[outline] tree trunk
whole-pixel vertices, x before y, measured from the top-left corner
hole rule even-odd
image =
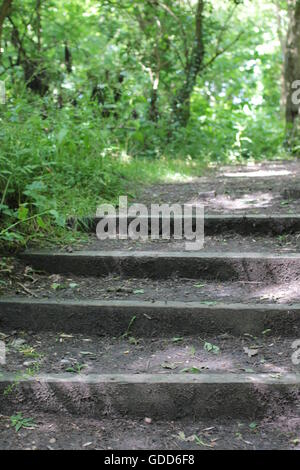
[[[280,82],[281,92],[280,109],[283,119],[285,115],[286,104],[285,83],[285,63],[286,47],[287,41],[284,33],[285,25],[282,18],[282,6],[279,0],[275,0],[275,5],[277,21],[277,33],[281,48],[281,57],[282,61],[281,66],[281,71]]]
[[[292,96],[295,91],[293,87],[293,83],[300,79],[300,0],[289,0],[289,25],[287,35],[285,54],[284,74],[285,84],[285,110],[287,129],[287,140],[290,142],[297,133],[299,124],[299,105],[295,103]]]
[[[191,55],[187,62],[185,73],[185,80],[184,84],[178,93],[174,101],[173,108],[173,112],[174,122],[181,126],[186,127],[190,116],[190,101],[192,93],[196,84],[197,78],[200,72],[204,57],[205,52],[204,48],[203,33],[203,20],[204,0],[198,0],[195,21],[195,35],[194,44]]]
[[[0,7],[0,57],[1,59],[2,51],[2,46],[1,48],[2,40],[2,36],[3,26],[4,22],[10,11],[10,9],[13,0],[3,0],[3,1]]]
[[[151,94],[149,112],[149,119],[153,122],[157,122],[158,120],[159,115],[157,103],[158,99],[158,93],[157,89],[153,88],[152,87]]]
[[[13,29],[12,34],[12,43],[16,50],[18,55],[18,65],[22,66],[24,72],[24,76],[26,87],[32,90],[33,92],[38,93],[43,96],[48,92],[49,88],[49,77],[47,71],[43,66],[42,62],[39,57],[30,57],[24,46],[23,40],[23,36],[20,35],[19,31],[12,18],[9,15],[9,20],[11,24]],[[38,47],[37,45],[37,53],[38,51]]]
[[[40,53],[41,49],[41,0],[37,0],[36,5],[36,14],[37,16],[36,21],[36,25],[37,43],[37,48]]]

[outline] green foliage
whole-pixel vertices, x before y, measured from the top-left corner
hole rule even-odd
[[[22,413],[18,413],[15,415],[11,416],[11,423],[14,428],[15,428],[16,432],[19,432],[22,428],[29,429],[36,427],[36,425],[33,419],[31,418],[27,418],[23,417]]]
[[[217,346],[207,342],[205,342],[204,346],[204,350],[210,353],[217,354],[219,354],[220,350],[221,349]]]
[[[195,2],[162,0],[154,9],[155,2],[136,1],[130,2],[79,0],[45,0],[38,12],[34,0],[14,0],[11,14],[4,24],[2,42],[6,46],[0,62],[0,79],[6,81],[7,103],[0,106],[0,241],[10,244],[24,244],[32,240],[71,240],[77,235],[66,229],[66,219],[72,216],[91,215],[101,201],[116,202],[120,194],[134,195],[140,186],[151,182],[173,180],[200,173],[206,165],[216,162],[237,163],[252,160],[277,157],[283,154],[284,125],[280,112],[280,94],[281,54],[277,31],[277,20],[272,1],[247,0],[240,2],[218,0],[205,2],[203,37],[205,45],[205,60],[191,96],[191,112],[188,127],[180,127],[173,114],[174,101],[186,79],[186,67],[194,44],[195,24]]]
[[[130,135],[122,138],[101,126],[103,122],[95,120],[93,106],[82,106],[79,110],[71,108],[60,110],[49,106],[46,120],[39,113],[44,100],[31,97],[30,101],[26,98],[19,98],[0,109],[0,144],[1,148],[0,159],[1,170],[0,181],[1,204],[0,209],[0,221],[3,227],[0,231],[0,239],[10,242],[27,242],[33,232],[35,239],[43,239],[54,229],[57,236],[65,235],[63,228],[67,217],[89,215],[94,214],[97,204],[106,201],[117,202],[118,196],[125,193],[133,196],[138,183],[146,180],[153,181],[171,177],[181,169],[185,175],[194,172],[189,159],[181,160],[161,157],[151,159],[145,154],[139,158],[136,154],[136,142],[130,142]]]

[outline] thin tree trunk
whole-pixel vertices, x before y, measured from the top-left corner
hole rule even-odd
[[[293,102],[292,96],[295,91],[293,84],[295,81],[300,80],[300,0],[289,0],[289,25],[287,34],[287,38],[285,54],[284,74],[285,82],[285,103],[286,105],[285,112],[287,127],[287,135],[289,142],[298,131],[299,115],[299,105]]]
[[[37,17],[36,24],[37,22],[36,29],[38,45],[38,50],[40,53],[41,47],[41,0],[37,0],[36,5],[36,11]]]
[[[190,101],[192,93],[196,84],[197,78],[200,72],[203,62],[205,52],[204,48],[203,33],[203,22],[204,0],[198,0],[195,21],[195,38],[191,56],[188,60],[185,72],[186,76],[184,85],[182,87],[179,91],[174,101],[173,110],[174,119],[173,120],[181,126],[185,127],[187,125],[190,115]]]
[[[10,10],[13,0],[3,0],[2,4],[0,7],[0,58],[1,60],[2,50],[2,45],[1,47],[2,42],[2,38],[3,26],[4,22],[10,11]]]
[[[158,108],[158,92],[157,88],[152,88],[151,93],[150,103],[149,112],[149,119],[153,122],[157,122],[158,120],[159,115]]]
[[[280,81],[281,91],[280,110],[283,118],[285,114],[286,105],[285,82],[285,63],[286,47],[287,41],[286,34],[284,34],[285,25],[281,15],[282,11],[282,7],[279,0],[275,0],[275,11],[277,19],[277,33],[281,48],[281,57],[282,61],[281,66],[281,72]]]

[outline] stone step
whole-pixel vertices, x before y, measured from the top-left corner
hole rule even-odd
[[[99,240],[95,235],[89,236],[88,243],[83,245],[72,248],[73,252],[82,250],[89,251],[98,251],[102,252],[106,251],[110,252],[115,250],[120,251],[151,251],[174,252],[181,252],[222,253],[244,253],[283,254],[300,253],[300,240],[298,236],[290,234],[286,235],[270,236],[262,235],[244,236],[232,232],[228,232],[221,235],[209,236],[205,235],[203,243],[195,247],[195,242],[190,246],[188,240],[171,237],[167,239],[160,238],[155,240],[148,238],[135,240],[129,239],[125,240],[113,239]]]
[[[79,416],[98,418],[102,416],[140,418],[148,416],[154,419],[181,420],[186,418],[209,419],[226,417],[232,419],[257,419],[286,412],[293,409],[294,416],[299,416],[300,374],[275,375],[271,374],[215,374],[211,373],[179,375],[173,374],[118,374],[90,375],[53,374],[34,376],[18,376],[17,381],[14,374],[2,373],[0,377],[0,414],[14,413],[16,409],[63,414],[68,413]]]
[[[158,301],[154,302],[126,300],[51,300],[0,298],[0,327],[2,332],[11,329],[18,329],[37,332],[46,331],[106,334],[114,336],[124,334],[131,323],[131,330],[134,335],[159,337],[163,335],[170,336],[181,335],[218,334],[227,333],[237,336],[247,333],[258,336],[262,335],[264,331],[269,330],[271,335],[282,335],[288,337],[296,336],[300,329],[300,304],[261,304],[202,302]]]
[[[205,231],[205,235],[219,235],[230,231],[247,236],[250,234],[273,235],[280,235],[290,233],[295,233],[300,232],[300,215],[296,214],[277,214],[273,215],[263,214],[241,214],[237,215],[233,214],[205,214],[204,225]],[[69,223],[72,227],[76,227],[81,230],[87,232],[95,233],[97,225],[101,219],[96,217],[83,217],[76,219],[70,219]],[[151,231],[151,217],[141,217],[140,220],[148,226],[149,234]],[[174,235],[174,227],[178,218],[170,217],[170,234]],[[160,234],[162,229],[161,217],[153,217],[154,224],[159,220]],[[132,217],[127,217],[127,226],[135,219]],[[196,226],[196,219],[193,215],[192,222],[193,230]],[[120,219],[118,216],[116,222],[119,228]]]
[[[127,279],[115,274],[99,278],[100,277],[50,274],[39,271],[31,271],[30,267],[25,268],[23,264],[18,263],[12,275],[15,282],[6,281],[6,286],[1,288],[3,296],[18,299],[51,299],[56,301],[73,300],[125,300],[153,302],[161,301],[165,302],[176,301],[188,303],[193,302],[210,305],[217,303],[244,304],[296,304],[300,303],[299,283],[297,279],[279,284],[260,281],[230,281],[226,282],[210,281],[200,281],[193,279],[171,277],[167,279],[153,279],[132,277]]]
[[[191,455],[187,462],[201,462],[202,456],[199,450],[299,450],[300,446],[298,437],[297,420],[290,416],[279,416],[271,422],[264,419],[255,421],[247,420],[201,420],[196,417],[190,420],[175,421],[157,420],[146,417],[140,419],[120,418],[114,418],[102,415],[100,419],[55,413],[39,413],[29,410],[23,413],[24,418],[32,418],[36,426],[28,431],[24,429],[17,433],[11,423],[10,416],[5,415],[0,418],[0,431],[1,435],[0,450],[103,450],[112,464],[134,467],[137,459],[136,451],[144,450],[142,459],[153,464],[158,460],[157,452],[164,450],[170,454],[170,449],[176,449],[177,463],[183,462],[183,456],[192,451],[196,451],[195,461]],[[124,452],[122,456],[117,453],[118,450],[129,451],[134,451],[131,456]],[[172,464],[171,455],[168,462]]]
[[[134,251],[130,252],[122,251],[79,251],[74,253],[52,252],[26,252],[20,255],[23,261],[37,270],[41,270],[49,273],[81,275],[86,276],[106,276],[112,273],[128,277],[164,279],[175,276],[201,280],[226,281],[259,281],[267,283],[279,283],[299,280],[300,274],[300,253],[280,254],[266,254],[262,252],[251,253],[235,252],[222,253],[208,252],[175,252],[153,251]]]
[[[129,331],[125,330],[122,335],[114,336],[98,335],[96,331],[88,335],[84,332],[70,334],[63,330],[59,332],[8,331],[5,336],[1,332],[1,340],[5,343],[6,355],[2,369],[7,373],[25,374],[30,370],[40,374],[54,374],[69,373],[70,377],[74,375],[132,374],[173,374],[181,376],[190,373],[198,374],[209,373],[267,373],[277,375],[300,372],[298,363],[300,346],[298,336],[287,338],[272,335],[269,331],[257,338],[248,333],[236,338],[229,334],[211,335],[204,333],[200,335],[163,336],[157,338],[137,335],[132,327]]]

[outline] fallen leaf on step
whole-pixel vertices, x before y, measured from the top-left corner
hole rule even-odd
[[[172,363],[165,362],[161,364],[161,367],[165,369],[168,369],[173,370],[177,368],[178,366],[176,364]]]
[[[258,349],[252,349],[245,347],[244,346],[244,351],[248,356],[249,357],[253,357],[257,355],[259,351]]]
[[[195,435],[194,438],[195,436],[195,440],[198,445],[201,446],[212,448],[213,446],[213,445],[206,443],[200,438],[199,437]]]
[[[91,443],[93,442],[88,442],[84,444],[83,443],[83,447],[87,447],[93,444]]]
[[[180,431],[177,437],[179,437],[177,438],[184,442],[193,442],[195,441],[195,437],[194,435],[187,437],[186,437],[184,432]]]

